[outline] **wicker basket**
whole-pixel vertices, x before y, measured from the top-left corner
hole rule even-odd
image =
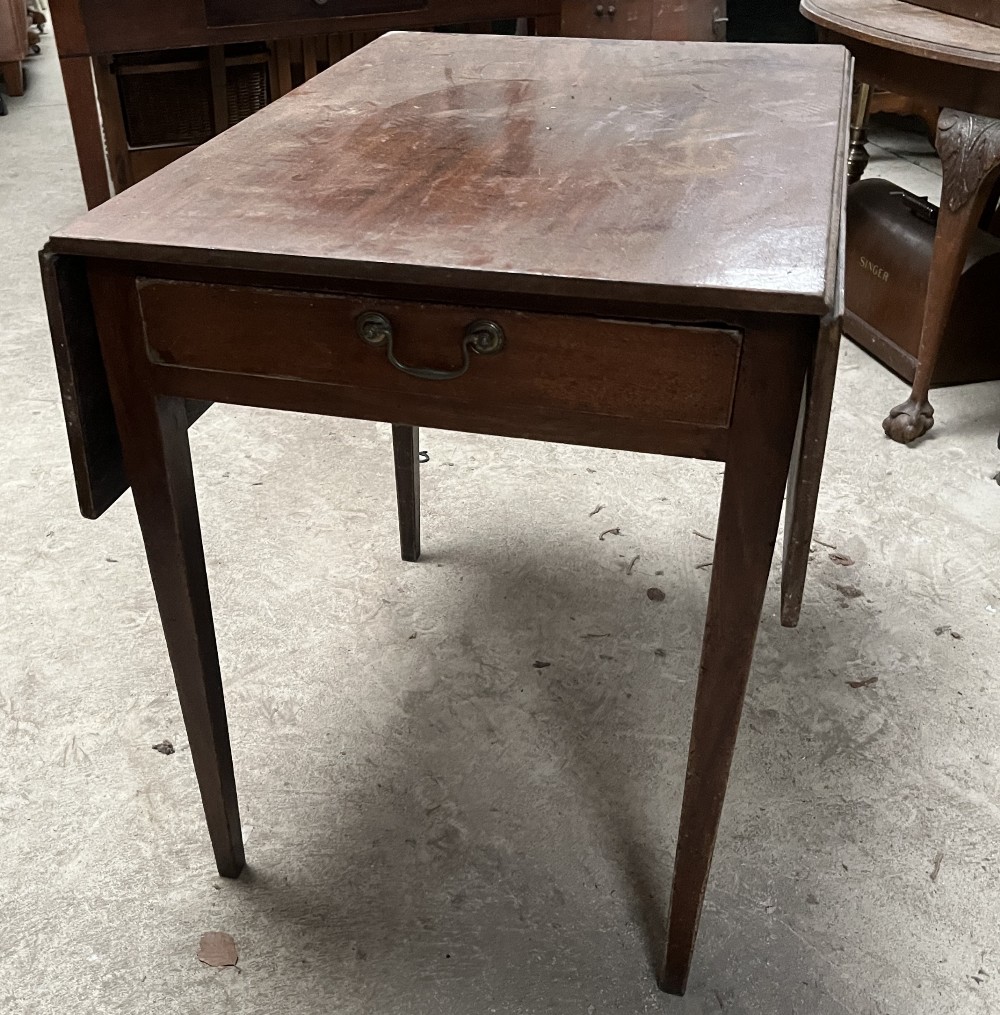
[[[267,57],[265,53],[262,62],[226,66],[228,126],[232,126],[263,108],[270,100],[268,85],[268,72]]]
[[[225,49],[225,76],[227,123],[216,128],[213,118],[212,81],[208,49],[136,53],[117,58],[114,68],[118,83],[127,142],[130,148],[202,144],[222,129],[236,123],[262,108],[269,102],[266,47],[232,46]]]

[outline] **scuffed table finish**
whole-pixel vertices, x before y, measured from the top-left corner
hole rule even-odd
[[[391,422],[404,558],[419,557],[418,425],[720,460],[726,466],[661,985],[678,993],[686,985],[789,468],[791,472],[783,581],[783,621],[797,619],[824,447],[836,353],[849,58],[842,49],[399,34],[382,39],[53,237],[42,258],[82,510],[95,518],[131,483],[220,873],[236,877],[245,861],[190,463],[187,422],[211,400]]]

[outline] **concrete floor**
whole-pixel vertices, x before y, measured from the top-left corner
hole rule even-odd
[[[938,429],[915,448],[884,440],[879,421],[907,388],[849,343],[843,352],[813,567],[799,630],[778,627],[776,587],[769,597],[689,993],[681,1000],[657,992],[650,967],[661,941],[706,592],[713,527],[721,479],[718,465],[426,432],[424,563],[404,566],[397,555],[388,432],[379,425],[216,407],[196,426],[193,441],[251,867],[238,884],[216,878],[134,516],[127,498],[96,523],[78,517],[35,260],[45,236],[84,208],[50,35],[0,126],[0,942],[0,1013],[321,1014],[664,1012],[673,1015],[962,1015],[1000,1011],[1000,763],[997,653],[1000,384],[937,392]],[[936,166],[924,143],[883,134],[872,170],[933,194]],[[240,969],[208,969],[195,959],[200,934],[227,930],[240,948]],[[169,757],[150,748],[167,737],[179,748]],[[831,561],[832,546],[856,561],[847,568]]]

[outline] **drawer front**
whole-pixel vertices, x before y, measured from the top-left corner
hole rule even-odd
[[[735,330],[530,313],[475,307],[395,302],[372,298],[139,278],[137,285],[149,357],[156,363],[229,373],[310,381],[391,393],[414,393],[492,409],[523,406],[724,428],[729,424],[742,335]],[[489,349],[497,330],[469,327],[484,320],[502,332],[502,349]],[[373,342],[385,337],[386,324],[391,330],[391,343],[371,344],[359,335],[359,327]],[[413,375],[420,372],[458,373],[445,380]],[[477,341],[487,350],[477,354]]]
[[[562,8],[561,33],[565,37],[616,39],[651,39],[654,0],[564,0]]]
[[[207,25],[212,27],[272,24],[296,20],[374,15],[426,9],[427,0],[204,0]]]

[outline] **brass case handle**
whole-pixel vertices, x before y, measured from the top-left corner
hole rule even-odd
[[[468,371],[471,363],[470,353],[481,355],[495,355],[503,350],[506,337],[501,327],[495,322],[487,320],[476,320],[469,324],[465,330],[461,344],[463,361],[459,368],[452,370],[407,366],[396,358],[393,348],[393,327],[389,318],[380,312],[364,312],[356,318],[356,331],[359,338],[368,345],[377,348],[385,348],[388,361],[394,367],[402,372],[419,379],[443,381],[460,377]]]

